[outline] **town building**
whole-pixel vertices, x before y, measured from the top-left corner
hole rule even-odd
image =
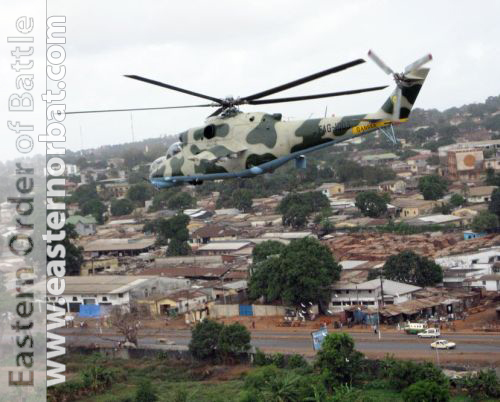
[[[153,237],[143,237],[139,238],[126,238],[100,239],[89,242],[84,245],[84,255],[89,258],[92,257],[98,257],[102,255],[125,256],[136,256],[142,253],[148,252],[149,250],[153,249],[156,239]]]
[[[469,187],[464,195],[468,203],[486,203],[491,200],[491,196],[493,192],[497,187],[495,186],[479,186],[475,187]]]
[[[92,215],[88,215],[84,217],[79,215],[73,215],[66,219],[66,223],[71,224],[75,227],[75,231],[77,232],[79,236],[90,236],[95,234],[97,230],[96,228],[97,224],[96,219]]]
[[[213,241],[221,241],[236,240],[237,236],[237,233],[233,228],[212,224],[208,224],[194,231],[190,237],[189,242],[192,244],[206,244]]]
[[[164,294],[169,291],[189,286],[191,281],[185,279],[167,278],[151,276],[128,276],[99,275],[95,276],[69,276],[65,277],[65,288],[63,292],[63,296],[66,301],[66,310],[70,312],[79,313],[82,305],[98,305],[102,307],[122,306],[127,309],[130,308],[131,303],[138,299],[147,297],[158,294]],[[54,302],[55,298],[50,296],[48,302]]]
[[[226,241],[224,242],[213,242],[206,244],[202,246],[197,249],[196,253],[200,255],[222,255],[226,254],[237,255],[246,255],[250,256],[252,252],[254,245],[251,241]]]
[[[374,279],[359,284],[351,283],[344,283],[336,282],[331,286],[332,290],[331,305],[333,309],[337,311],[342,310],[347,306],[359,305],[381,307],[381,305],[402,303],[412,299],[414,293],[421,289],[420,287],[402,283],[386,279]]]
[[[445,164],[442,169],[444,176],[453,181],[457,180],[464,181],[474,181],[479,180],[484,168],[484,159],[482,150],[472,149],[466,149],[464,150],[451,150],[447,152],[447,156],[444,160]]]
[[[422,200],[407,198],[396,198],[391,200],[391,204],[396,208],[395,216],[403,219],[417,217],[417,216],[429,214],[433,209],[435,205],[435,201]]]
[[[345,187],[343,183],[325,183],[316,189],[319,191],[329,198],[340,194],[343,194],[345,190]]]
[[[385,192],[389,192],[399,194],[404,194],[406,191],[406,185],[405,181],[401,180],[390,180],[379,183],[379,190]]]

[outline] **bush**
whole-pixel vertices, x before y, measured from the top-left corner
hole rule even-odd
[[[139,384],[135,397],[135,402],[154,402],[158,400],[157,394],[149,380],[143,379]]]
[[[327,335],[322,344],[322,349],[318,352],[316,364],[326,376],[327,384],[331,387],[337,386],[343,384],[351,385],[356,382],[360,375],[360,371],[363,354],[354,349],[354,341],[350,335],[343,333],[339,334],[331,334]]]
[[[432,381],[423,380],[415,383],[411,385],[404,390],[402,394],[403,400],[406,402],[446,402],[450,400],[450,395],[448,386],[439,385]]]
[[[391,386],[396,390],[400,391],[417,382],[425,380],[438,384],[439,386],[448,388],[449,384],[448,380],[441,370],[429,362],[423,363],[417,363],[410,361],[392,361],[389,365],[388,376]]]
[[[500,382],[494,370],[490,369],[483,371],[479,371],[477,374],[465,377],[459,384],[462,388],[464,388],[470,397],[474,400],[484,399],[488,397],[496,398],[500,397]]]
[[[251,336],[249,331],[243,325],[236,323],[229,325],[220,324],[213,320],[206,319],[196,325],[192,331],[192,337],[189,346],[189,350],[195,358],[200,360],[211,359],[221,359],[226,360],[230,358],[234,358],[250,349],[250,342]]]
[[[286,367],[290,369],[304,368],[308,368],[309,364],[303,356],[298,354],[294,354],[287,357],[286,362]]]

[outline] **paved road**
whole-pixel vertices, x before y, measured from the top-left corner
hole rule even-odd
[[[357,349],[363,352],[381,352],[385,353],[408,352],[429,352],[432,339],[423,339],[410,335],[394,333],[381,334],[383,339],[379,340],[376,334],[363,332],[365,333],[350,333],[355,340]],[[311,336],[306,332],[286,332],[264,331],[253,331],[252,336],[252,345],[263,350],[285,350],[303,352],[312,351]],[[493,335],[459,334],[445,334],[440,339],[446,339],[457,343],[457,350],[446,352],[494,354],[500,358],[500,337]],[[139,342],[139,346],[146,346],[159,345],[158,338],[163,338],[168,341],[172,341],[177,345],[187,346],[191,337],[190,330],[144,330]],[[65,335],[68,343],[87,345],[95,343],[99,344],[112,345],[124,338],[111,334],[105,333],[101,335],[96,335],[95,330],[88,329],[84,332],[78,329],[74,330],[61,330],[60,333]]]

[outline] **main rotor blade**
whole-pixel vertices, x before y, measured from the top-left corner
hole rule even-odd
[[[394,74],[394,71],[388,66],[371,50],[369,50],[368,55],[386,74]]]
[[[428,54],[412,63],[405,68],[404,73],[408,73],[414,70],[416,70],[423,65],[428,62],[432,60],[432,55],[430,54]]]
[[[381,90],[386,88],[389,86],[379,86],[377,87],[366,88],[360,89],[352,90],[320,94],[310,95],[291,97],[271,99],[253,100],[247,102],[248,104],[255,105],[275,103],[288,102],[307,100],[314,99],[330,97],[340,96]]]
[[[191,105],[179,106],[159,107],[139,108],[117,109],[98,110],[80,111],[74,111],[66,112],[65,115],[74,114],[98,113],[116,112],[137,111],[153,110],[170,109],[192,108],[203,107],[210,107],[219,106],[216,104],[202,104],[198,105]]]
[[[257,99],[300,85],[317,79],[325,76],[331,74],[344,70],[365,62],[366,61],[362,59],[358,59],[335,67],[304,77],[296,80],[282,85],[239,99],[245,103],[244,101],[248,101]]]
[[[213,97],[192,91],[174,86],[169,84],[163,83],[158,81],[135,75],[124,75],[126,77],[144,82],[158,86],[173,90],[194,96],[210,100],[219,104],[223,104],[225,102],[218,98]]]
[[[221,107],[216,110],[211,114],[207,117],[212,117],[217,116],[224,111],[225,107],[223,107],[225,106]]]

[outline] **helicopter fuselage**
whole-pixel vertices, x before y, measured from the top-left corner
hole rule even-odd
[[[159,188],[172,187],[186,182],[196,184],[209,180],[240,177],[252,177],[275,169],[293,159],[299,160],[307,153],[378,129],[393,123],[388,119],[375,118],[369,114],[290,121],[282,121],[280,114],[253,113],[237,112],[229,117],[210,118],[205,126],[191,129],[179,135],[180,142],[177,153],[160,158],[152,164],[150,178],[152,184]]]

